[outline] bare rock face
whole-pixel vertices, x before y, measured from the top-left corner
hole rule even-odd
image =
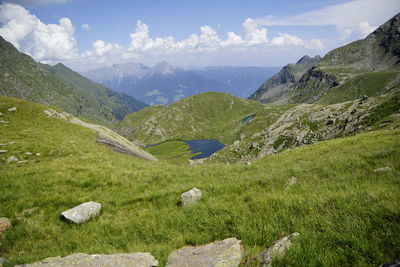
[[[273,244],[272,246],[267,249],[262,251],[259,255],[259,257],[260,267],[270,267],[274,258],[283,256],[292,244],[292,241],[297,238],[300,234],[296,232],[290,235],[280,239]]]
[[[200,246],[194,247],[190,246],[179,249],[172,252],[169,256],[166,266],[169,267],[209,267],[213,266],[224,267],[237,267],[240,263],[243,256],[241,241],[234,238],[229,238],[222,241],[216,241],[212,243]]]
[[[71,209],[65,211],[61,213],[61,217],[64,219],[73,223],[78,223],[76,224],[82,223],[99,214],[99,213],[101,209],[101,204],[96,202],[91,201],[82,204]]]
[[[181,196],[180,200],[180,204],[183,206],[188,206],[192,205],[202,198],[202,193],[199,189],[195,188],[194,188],[184,193]]]
[[[54,257],[45,259],[36,263],[19,265],[17,266],[24,267],[35,267],[48,266],[67,267],[71,266],[80,267],[99,267],[97,266],[106,267],[122,266],[139,267],[150,267],[158,265],[158,261],[149,253],[142,253],[138,253],[116,254],[107,255],[99,254],[88,255],[90,254],[80,253],[72,254],[68,256],[64,257]]]
[[[11,221],[7,218],[4,217],[0,218],[0,233],[4,231],[10,227],[11,227]]]

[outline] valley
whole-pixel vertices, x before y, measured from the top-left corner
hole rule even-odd
[[[151,68],[136,62],[101,67],[81,74],[60,63],[53,65],[37,62],[0,36],[0,266],[206,266],[397,266],[383,264],[397,261],[400,253],[400,12],[362,39],[334,49],[322,56],[304,56],[280,69],[273,67],[209,67],[185,70],[163,61]],[[166,41],[162,39],[148,39],[148,28],[139,23],[145,31],[130,35],[150,42],[145,51]],[[230,31],[230,41],[250,46],[249,35],[241,37]],[[123,47],[104,43],[103,50],[114,47],[115,51]],[[212,31],[204,26],[201,31],[213,35]],[[168,44],[175,44],[171,36]]]

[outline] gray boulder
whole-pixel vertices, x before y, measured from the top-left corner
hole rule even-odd
[[[12,107],[7,110],[13,112],[18,110],[17,109],[16,107]]]
[[[260,267],[270,267],[274,258],[281,257],[283,256],[292,244],[292,241],[296,239],[300,234],[296,232],[297,233],[292,233],[291,235],[284,237],[275,242],[272,246],[267,249],[262,251],[259,255],[259,257]]]
[[[14,156],[10,156],[7,160],[7,164],[8,163],[18,162],[18,158]]]
[[[2,153],[6,153],[8,151],[6,150],[0,150],[0,155]]]
[[[114,254],[108,255],[98,254],[88,255],[90,254],[80,253],[72,254],[68,256],[64,257],[54,257],[45,259],[36,263],[19,265],[17,266],[30,267],[48,266],[67,267],[71,266],[80,267],[110,267],[119,266],[142,267],[150,267],[158,265],[158,261],[149,253],[142,253],[138,253]]]
[[[385,167],[374,169],[374,172],[377,173],[385,172],[390,171],[390,168],[386,166],[387,167]]]
[[[6,258],[0,257],[0,266],[4,266],[2,265],[8,260]]]
[[[243,256],[241,241],[234,238],[229,238],[222,241],[216,241],[212,243],[195,247],[190,246],[179,249],[174,251],[169,255],[166,267],[209,267],[213,266],[226,267],[237,267],[240,263]]]
[[[71,209],[65,211],[61,213],[61,217],[69,221],[77,224],[82,223],[99,214],[101,209],[101,204],[96,202],[91,201],[82,204]]]
[[[199,189],[195,188],[181,194],[180,203],[183,206],[188,206],[192,205],[202,198],[202,193]]]

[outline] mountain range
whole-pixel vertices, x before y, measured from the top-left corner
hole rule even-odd
[[[87,77],[105,86],[115,90],[132,96],[150,105],[160,104],[167,105],[189,96],[210,91],[223,92],[231,94],[240,97],[248,97],[266,79],[270,77],[280,69],[277,67],[207,67],[188,70],[173,66],[167,62],[163,61],[151,68],[139,63],[118,64],[108,67],[104,67],[82,73]]]
[[[138,110],[147,106],[146,104],[133,98],[125,94],[116,92],[93,82],[68,68],[61,63],[54,66],[43,64],[36,62],[29,56],[20,52],[10,43],[5,40],[0,35],[0,94],[10,96],[17,97],[41,103],[58,106],[64,110],[78,116],[83,117],[102,124],[111,124],[122,119],[125,115]]]

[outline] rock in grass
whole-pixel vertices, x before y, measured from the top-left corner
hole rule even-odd
[[[18,110],[17,109],[16,107],[12,107],[7,110],[13,112]]]
[[[181,194],[180,203],[182,206],[188,206],[192,205],[202,198],[202,193],[199,189],[195,188]]]
[[[400,258],[398,258],[393,262],[389,263],[385,263],[379,266],[382,267],[400,267]]]
[[[65,211],[61,213],[61,218],[65,219],[70,222],[79,224],[84,222],[97,215],[98,215],[101,209],[101,204],[96,202],[91,201],[82,204],[71,209]]]
[[[283,256],[292,244],[292,241],[297,238],[300,234],[296,232],[297,233],[292,233],[291,235],[284,237],[275,242],[272,246],[267,249],[262,251],[259,255],[259,257],[260,267],[270,267],[274,258]]]
[[[4,116],[5,115],[1,112],[0,111],[0,116]]]
[[[14,156],[10,156],[7,160],[7,163],[11,163],[18,162],[18,158]]]
[[[10,227],[11,227],[11,221],[7,218],[3,217],[1,218],[0,219],[0,232],[3,232],[4,231]]]
[[[212,243],[204,245],[194,247],[190,246],[179,249],[174,251],[169,255],[166,267],[178,267],[189,266],[193,267],[214,266],[235,267],[239,265],[243,256],[241,241],[234,238],[229,238],[222,241],[216,241]]]
[[[71,266],[78,267],[99,267],[97,266],[106,267],[122,266],[137,267],[150,267],[158,265],[158,261],[149,253],[139,253],[121,253],[108,255],[100,254],[95,254],[91,255],[83,253],[78,253],[69,255],[65,257],[56,257],[48,258],[38,262],[30,264],[19,265],[17,266],[31,267],[48,266],[67,267]]]
[[[2,265],[8,260],[6,258],[0,257],[0,266],[4,266]]]
[[[0,150],[0,154],[5,153],[8,151],[6,150]]]
[[[376,173],[385,172],[390,171],[390,168],[386,166],[387,167],[378,168],[373,171]]]

